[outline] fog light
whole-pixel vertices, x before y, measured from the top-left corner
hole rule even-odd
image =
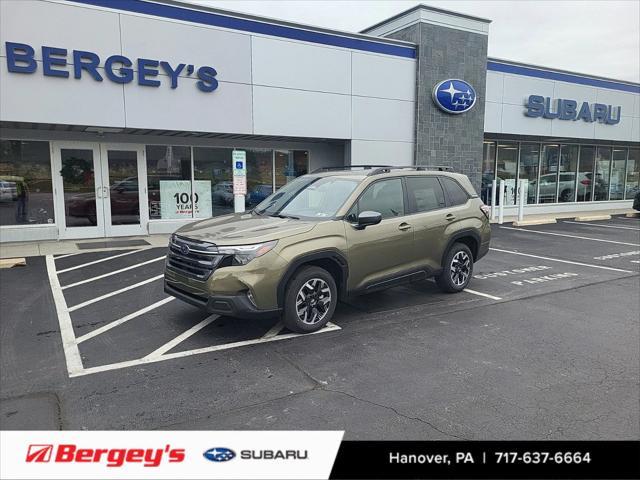
[[[248,290],[247,292],[247,296],[249,300],[252,304],[253,306],[257,308],[257,306],[255,300],[251,291],[252,290]]]

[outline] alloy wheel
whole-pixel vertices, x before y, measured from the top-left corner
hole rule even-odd
[[[450,273],[452,282],[459,287],[463,285],[467,282],[470,272],[471,264],[471,260],[468,254],[464,251],[458,251],[453,258],[450,267]]]
[[[314,324],[323,320],[329,311],[332,299],[330,287],[322,278],[312,278],[301,287],[296,296],[296,313],[300,321],[306,324]]]

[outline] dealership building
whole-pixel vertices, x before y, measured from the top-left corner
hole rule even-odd
[[[527,180],[525,214],[627,208],[639,188],[640,148],[640,84],[486,57],[490,20],[420,5],[355,34],[171,1],[134,0],[0,1],[0,242],[164,234],[196,219],[233,212],[233,160],[245,160],[247,210],[296,177],[320,168],[350,165],[445,165],[467,175],[487,204],[493,179],[506,181],[505,213],[514,211],[516,181]]]

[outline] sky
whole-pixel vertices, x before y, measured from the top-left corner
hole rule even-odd
[[[420,3],[493,20],[490,27],[488,54],[493,57],[640,83],[640,0],[618,1],[597,1],[509,0],[496,1],[468,0],[426,0],[422,2],[399,0],[277,0],[188,0],[192,3],[199,3],[218,8],[350,32],[358,32],[363,29]]]

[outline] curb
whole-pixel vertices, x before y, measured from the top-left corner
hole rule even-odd
[[[522,226],[540,225],[547,224],[553,224],[557,223],[556,218],[541,218],[539,219],[532,219],[528,220],[516,221],[512,222],[512,225],[517,227]]]
[[[584,222],[602,220],[609,220],[611,219],[611,215],[606,214],[604,215],[597,215],[583,216],[579,216],[574,218],[574,221],[580,222]]]

